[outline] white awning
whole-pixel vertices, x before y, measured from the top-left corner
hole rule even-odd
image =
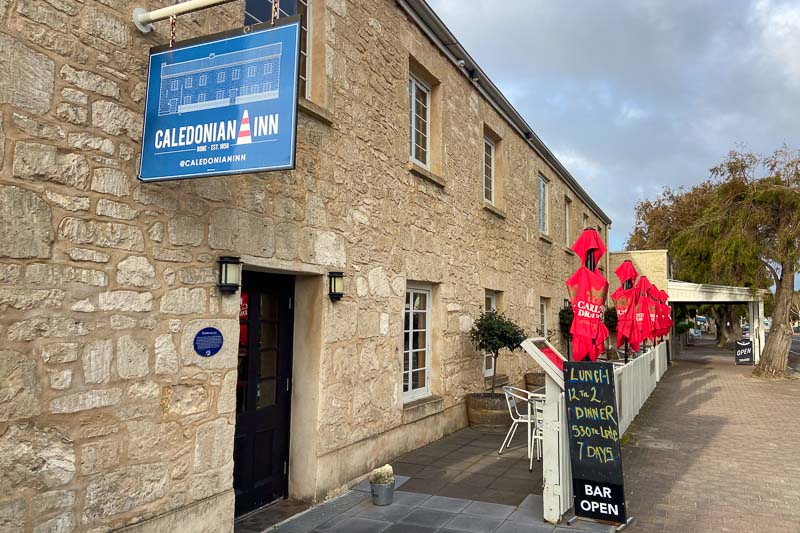
[[[755,290],[745,287],[740,287],[692,283],[674,280],[668,280],[668,287],[669,303],[747,303],[762,300],[768,291],[762,290]]]

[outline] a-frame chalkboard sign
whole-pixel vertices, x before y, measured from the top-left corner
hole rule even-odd
[[[619,429],[619,416],[616,403],[614,365],[606,362],[565,362],[564,367],[565,400],[569,435],[575,517],[595,520],[617,524],[625,524],[629,522],[626,511]]]

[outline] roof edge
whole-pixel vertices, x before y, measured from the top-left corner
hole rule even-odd
[[[495,109],[540,156],[555,170],[568,186],[605,224],[610,225],[612,221],[536,134],[533,129],[499,90],[425,0],[396,0],[397,3],[462,74],[467,78]],[[478,74],[477,80],[471,79],[469,75],[471,70]],[[458,63],[463,60],[463,66]]]

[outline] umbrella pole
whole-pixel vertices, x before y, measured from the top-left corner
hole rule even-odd
[[[624,361],[626,365],[628,363],[629,355],[629,340],[626,336],[625,347],[625,352]],[[623,290],[630,290],[633,286],[633,280],[628,278],[623,284]],[[635,307],[632,303],[629,307],[628,313],[629,314],[632,310],[635,316]]]

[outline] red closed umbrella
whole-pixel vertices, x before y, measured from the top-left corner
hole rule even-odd
[[[638,274],[633,264],[629,259],[622,262],[615,272],[620,281],[620,286],[611,296],[615,304],[618,319],[617,328],[617,348],[622,347],[625,342],[629,342],[634,320],[634,314],[632,311],[635,298],[633,284]]]
[[[659,297],[660,291],[654,283],[647,290],[648,306],[652,327],[650,338],[655,344],[656,338],[663,335],[664,323],[661,305],[660,307]]]
[[[598,260],[606,252],[606,248],[595,228],[586,228],[571,247],[581,259],[582,265],[566,282],[573,311],[573,320],[570,332],[572,337],[573,359],[579,361],[588,358],[593,361],[597,360],[598,355],[604,351],[604,343],[609,333],[603,322],[603,317],[608,289],[608,282],[602,274],[595,269]]]
[[[668,334],[674,323],[671,317],[671,308],[667,301],[669,297],[668,293],[662,289],[660,292],[660,298],[662,305],[663,313],[665,321],[664,325],[666,329],[663,334],[664,335]]]
[[[639,350],[642,342],[649,338],[653,326],[650,317],[649,300],[647,296],[647,290],[651,284],[646,276],[641,276],[634,287],[634,321],[630,339],[630,343],[632,348],[637,351]]]

